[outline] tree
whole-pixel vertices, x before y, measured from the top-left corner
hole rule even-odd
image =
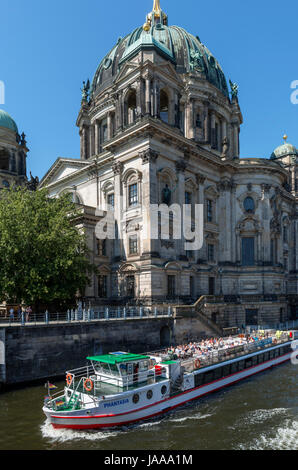
[[[48,305],[53,304],[61,306],[74,301],[78,292],[83,293],[95,268],[90,262],[88,258],[89,253],[87,248],[85,234],[75,226],[75,218],[77,214],[77,210],[67,194],[57,198],[49,198],[46,190],[31,192],[26,189],[18,188],[1,191],[0,202],[0,299],[12,302],[23,302],[36,308],[41,305]]]

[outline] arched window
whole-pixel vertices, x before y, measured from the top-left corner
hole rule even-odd
[[[126,120],[126,124],[129,125],[134,123],[137,117],[137,107],[136,92],[135,90],[131,90],[127,98],[126,106],[127,108]]]
[[[169,122],[169,99],[167,93],[163,90],[161,90],[160,95],[160,119],[167,123]]]
[[[9,161],[10,157],[9,153],[5,150],[1,150],[0,153],[0,170],[10,171],[9,170]]]
[[[246,197],[243,203],[244,208],[247,213],[253,213],[255,210],[255,203],[253,198],[251,197]]]
[[[67,194],[71,202],[82,205],[83,203],[81,197],[74,191],[68,190],[66,190],[59,194]]]

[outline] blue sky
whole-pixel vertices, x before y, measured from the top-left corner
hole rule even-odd
[[[19,126],[19,132],[26,132],[29,148],[28,169],[41,178],[59,156],[79,158],[79,135],[75,124],[80,105],[82,80],[92,79],[98,65],[105,54],[112,48],[116,41],[144,23],[146,13],[152,10],[153,0],[116,0],[108,2],[101,0],[1,0],[0,11],[0,43],[1,49],[0,78],[5,84],[5,105],[0,106],[11,114]],[[211,3],[200,0],[161,0],[161,6],[169,17],[169,24],[181,26],[199,37],[219,61],[227,78],[239,84],[239,99],[244,119],[241,134],[241,157],[269,157],[272,152],[282,141],[283,134],[287,132],[289,141],[298,147],[297,125],[298,121],[298,106],[291,103],[291,83],[298,78],[298,48],[297,31],[298,3],[293,0],[274,1],[270,0],[251,0],[247,2],[226,2],[215,0]]]

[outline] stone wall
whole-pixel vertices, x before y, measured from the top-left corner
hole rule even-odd
[[[145,352],[159,349],[161,345],[161,337],[166,333],[169,339],[173,340],[173,326],[174,320],[170,318],[160,318],[156,319],[131,319],[85,323],[45,325],[39,326],[14,327],[0,328],[0,384],[14,384],[64,375],[66,370],[80,367],[85,365],[87,356],[107,353],[113,351]]]

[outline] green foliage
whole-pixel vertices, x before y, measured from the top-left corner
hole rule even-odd
[[[46,190],[31,192],[25,189],[18,188],[13,190],[2,190],[0,197],[0,299],[38,306],[39,305],[61,304],[73,301],[78,292],[84,292],[86,286],[89,282],[89,276],[95,269],[88,260],[88,251],[86,243],[85,234],[75,226],[76,208],[67,194],[53,200],[49,198]]]

